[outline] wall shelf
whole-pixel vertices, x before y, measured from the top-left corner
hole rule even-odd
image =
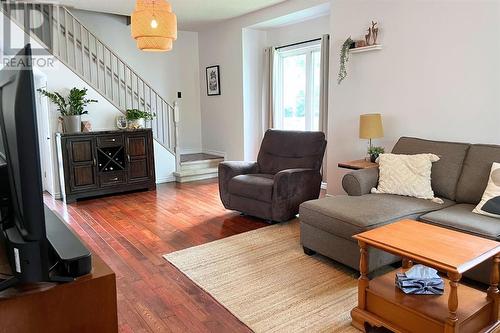
[[[367,52],[371,51],[380,50],[382,49],[382,45],[376,44],[378,45],[373,45],[362,47],[354,48],[349,50],[349,53],[353,54]]]

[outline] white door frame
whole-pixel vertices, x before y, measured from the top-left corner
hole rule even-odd
[[[52,144],[53,140],[50,125],[49,106],[47,98],[37,91],[36,92],[36,106],[38,129],[40,156],[40,160],[42,172],[42,178],[43,190],[54,196],[55,189],[54,185],[53,168],[53,153]],[[47,80],[46,76],[38,71],[34,71],[35,90],[40,88],[47,89]]]

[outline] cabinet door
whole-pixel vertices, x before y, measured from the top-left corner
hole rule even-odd
[[[69,182],[71,191],[79,191],[92,189],[96,189],[98,186],[95,153],[95,139],[90,137],[88,138],[69,138],[67,141],[67,149],[69,166]]]
[[[151,167],[152,169],[150,158],[150,145],[151,147],[150,137],[144,132],[136,134],[131,134],[127,135],[126,140],[128,167],[128,183],[149,181],[150,179]]]

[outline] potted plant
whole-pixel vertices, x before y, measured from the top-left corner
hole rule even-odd
[[[67,133],[72,133],[81,132],[81,116],[89,113],[85,108],[91,103],[97,103],[97,100],[89,99],[86,98],[87,88],[79,89],[75,87],[70,90],[69,94],[66,99],[59,92],[49,92],[43,89],[38,89],[39,92],[48,98],[53,103],[57,106],[63,121],[63,130]]]
[[[126,112],[126,116],[128,123],[128,127],[132,129],[135,129],[144,128],[146,124],[146,120],[152,120],[155,116],[156,115],[146,111],[142,111],[137,109],[127,109]]]
[[[368,154],[370,155],[370,159],[373,163],[376,161],[380,154],[381,154],[385,153],[385,149],[382,147],[373,146],[368,149]]]
[[[347,76],[347,64],[349,60],[349,51],[351,47],[351,46],[354,42],[351,37],[350,37],[345,40],[345,41],[342,46],[340,54],[340,64],[338,78],[338,84],[340,84]]]

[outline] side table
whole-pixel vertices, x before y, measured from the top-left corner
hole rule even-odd
[[[360,276],[358,284],[358,306],[351,311],[352,325],[365,332],[365,323],[378,327],[384,327],[394,332],[424,333],[476,333],[493,332],[500,327],[499,316],[499,288],[500,243],[495,241],[411,220],[405,220],[361,233],[354,236],[360,247]],[[444,295],[407,295],[395,286],[395,274],[411,267],[414,261],[436,269],[446,275]],[[403,268],[369,280],[368,275],[368,247],[376,248],[403,258]],[[486,292],[461,284],[460,281],[463,273],[483,262],[493,258],[490,285]]]

